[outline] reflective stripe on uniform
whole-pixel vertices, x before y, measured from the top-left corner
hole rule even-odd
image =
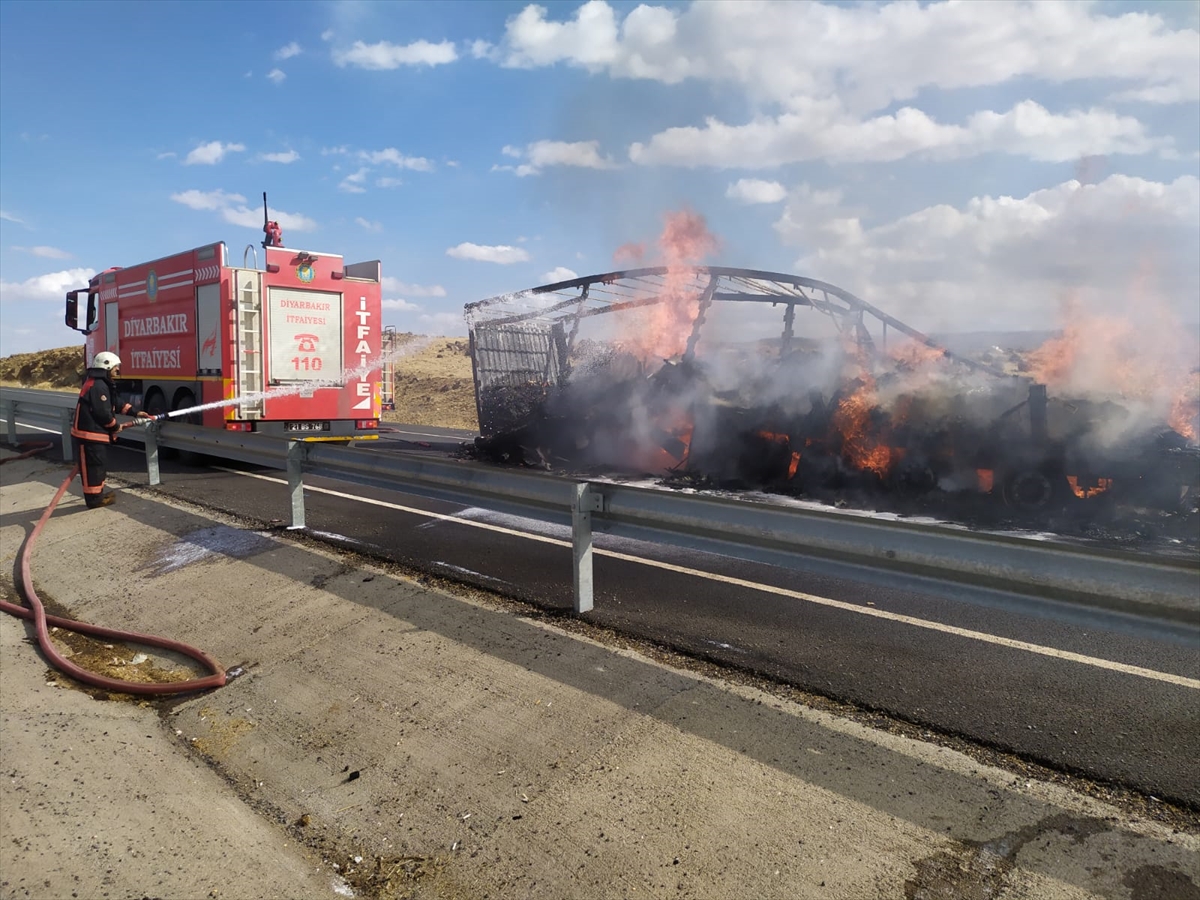
[[[107,443],[111,442],[111,434],[107,433],[103,433],[89,432],[81,430],[76,427],[72,427],[70,432],[71,436],[83,440],[87,440]]]

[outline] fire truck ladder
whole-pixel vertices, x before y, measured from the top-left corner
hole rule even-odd
[[[240,408],[240,417],[246,419],[262,418],[264,412],[262,395],[264,388],[263,355],[263,333],[261,291],[261,273],[254,270],[239,270],[235,273],[237,290],[238,394],[243,399]]]
[[[383,358],[381,368],[381,401],[384,409],[393,409],[395,368],[394,353],[397,341],[397,334],[394,326],[385,326],[383,330],[382,341]]]

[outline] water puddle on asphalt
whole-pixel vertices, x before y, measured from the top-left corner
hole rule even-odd
[[[154,577],[171,573],[192,564],[219,557],[243,559],[265,551],[275,545],[274,539],[262,532],[247,531],[224,525],[217,525],[196,530],[159,549],[141,569]]]

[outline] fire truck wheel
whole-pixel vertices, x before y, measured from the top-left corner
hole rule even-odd
[[[162,391],[157,388],[153,388],[147,393],[143,409],[152,416],[160,415],[168,411],[166,399]],[[173,448],[160,447],[159,452],[161,459],[177,459],[179,451]]]
[[[172,411],[184,409],[197,405],[194,394],[188,390],[181,390],[175,395],[172,405]],[[193,466],[201,466],[207,463],[205,455],[197,452],[180,450],[178,458],[181,463]],[[190,425],[199,425],[202,424],[199,414],[174,417],[174,420]]]

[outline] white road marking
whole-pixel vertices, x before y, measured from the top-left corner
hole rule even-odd
[[[22,423],[18,421],[18,425],[24,428],[28,428],[59,436],[63,435],[61,429],[49,429],[26,423]],[[7,420],[0,417],[0,421],[7,425]]]
[[[444,434],[438,434],[408,431],[407,430],[401,431],[386,425],[381,427],[379,431],[383,431],[387,428],[392,428],[392,430],[386,433],[392,434],[409,435],[429,437],[445,440],[454,440],[465,441],[469,439],[463,436]]]
[[[761,592],[794,599],[851,613],[890,621],[1057,659],[1171,684],[1200,691],[1200,680],[986,633],[797,591],[638,556],[597,548],[593,551],[598,555]],[[568,541],[390,502],[364,497],[329,489],[305,485],[304,490],[354,501],[563,547],[572,547],[572,542]],[[287,485],[286,479],[217,467],[220,471]]]

